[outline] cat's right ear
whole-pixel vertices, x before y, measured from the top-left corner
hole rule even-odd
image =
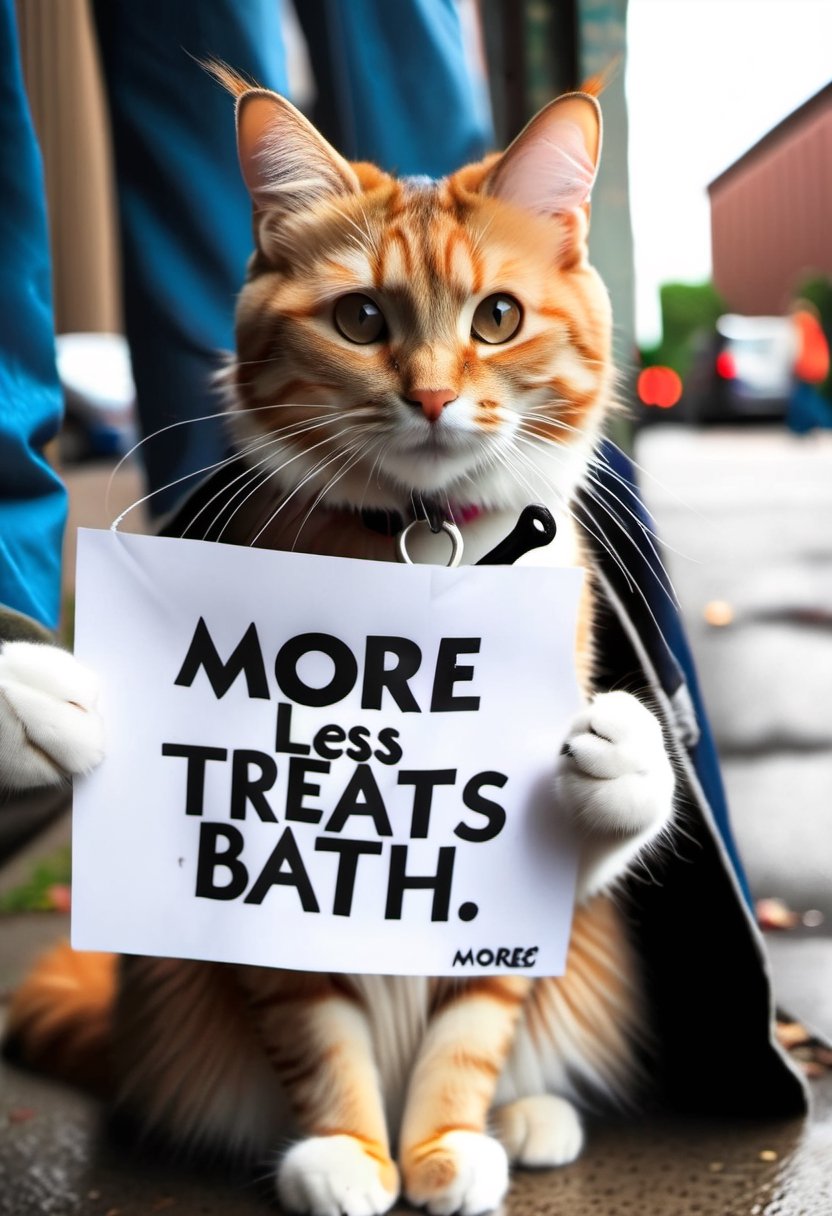
[[[236,109],[238,150],[242,174],[257,211],[277,207],[284,211],[302,211],[317,201],[332,195],[356,192],[360,189],[357,178],[348,162],[338,154],[303,115],[283,97],[266,90],[250,89],[238,98]]]
[[[266,90],[250,89],[238,97],[236,109],[238,151],[242,175],[253,202],[255,239],[265,256],[279,252],[281,228],[285,222],[326,198],[358,192],[360,188],[357,177],[348,162],[338,154],[299,111],[281,96]]]

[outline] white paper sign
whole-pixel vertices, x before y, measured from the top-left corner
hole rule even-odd
[[[573,644],[582,573],[575,569],[407,566],[85,530],[79,536],[75,653],[101,675],[108,758],[92,776],[76,782],[74,805],[72,941],[76,948],[355,973],[446,975],[563,973],[574,897],[576,848],[550,794],[556,757],[578,703]]]

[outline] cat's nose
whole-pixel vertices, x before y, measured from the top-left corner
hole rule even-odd
[[[428,421],[435,422],[440,416],[444,408],[455,400],[457,395],[453,389],[446,388],[421,390],[411,389],[404,399],[408,404],[419,407]]]

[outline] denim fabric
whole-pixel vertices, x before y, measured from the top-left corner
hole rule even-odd
[[[62,399],[55,366],[50,271],[42,167],[23,86],[13,0],[0,0],[0,189],[0,602],[54,629],[58,620],[61,544],[66,515],[66,494],[60,481],[43,457],[43,446],[55,435],[61,419]]]
[[[469,64],[456,0],[408,0],[394,4],[386,0],[314,0],[297,8],[309,42],[315,75],[328,93],[326,133],[349,160],[368,160],[400,175],[444,176],[466,163],[479,159],[492,148],[494,138],[485,77]]]
[[[233,102],[197,61],[217,57],[265,86],[286,93],[287,86],[277,0],[140,0],[95,0],[94,9],[111,117],[121,233],[125,321],[138,397],[141,429],[144,436],[171,427],[144,445],[143,454],[153,498],[148,506],[155,513],[166,512],[193,483],[191,476],[222,458],[227,443],[220,418],[192,421],[222,409],[211,380],[224,352],[232,349],[234,302],[252,246],[250,204],[237,163]]]
[[[284,94],[288,91],[278,0],[213,0],[207,5],[184,0],[95,0],[94,8],[110,103],[121,224],[126,322],[144,436],[171,427],[144,445],[143,454],[153,495],[149,508],[156,514],[167,512],[193,483],[192,477],[222,459],[226,449],[225,427],[218,418],[184,424],[221,408],[210,378],[233,343],[233,308],[251,246],[250,204],[238,171],[232,103],[194,60],[216,57],[261,84]],[[339,0],[316,9],[326,28],[310,41],[319,88],[330,94],[343,121],[343,152],[406,172],[441,174],[483,153],[490,138],[489,118],[464,58],[458,12],[453,0]]]

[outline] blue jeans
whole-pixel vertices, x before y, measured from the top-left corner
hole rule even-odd
[[[61,547],[66,510],[66,492],[43,456],[43,445],[57,433],[62,405],[54,358],[50,268],[41,161],[24,92],[17,42],[13,0],[0,0],[0,201],[0,602],[54,628],[58,617]]]

